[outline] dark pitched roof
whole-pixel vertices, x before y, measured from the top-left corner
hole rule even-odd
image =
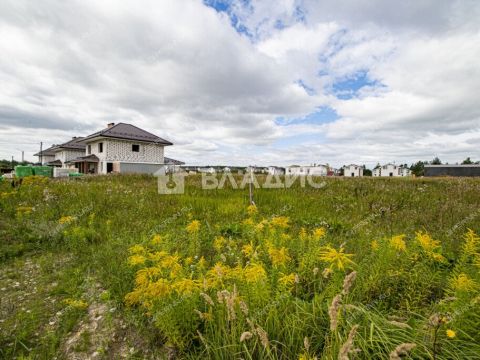
[[[166,157],[164,157],[164,160],[165,164],[178,165],[184,165],[185,163],[181,161]]]
[[[62,164],[61,160],[57,160],[59,159],[46,163],[46,165],[55,166],[62,166]]]
[[[69,163],[84,162],[99,162],[99,158],[96,155],[92,154],[90,155],[78,157],[74,159],[65,162],[65,163]]]
[[[52,146],[48,148],[38,152],[39,153],[34,154],[34,156],[41,156],[39,155],[46,156],[53,156],[55,155],[55,151],[53,150],[55,146],[56,145],[52,145]]]
[[[81,150],[85,150],[86,146],[87,145],[83,142],[85,138],[81,137],[75,137],[69,141],[59,145],[57,145],[51,148],[54,150],[54,151],[64,149]]]
[[[166,140],[130,124],[123,123],[120,123],[104,129],[88,136],[83,140],[89,141],[97,137],[105,137],[121,139],[149,142],[165,145],[173,145],[172,143]]]

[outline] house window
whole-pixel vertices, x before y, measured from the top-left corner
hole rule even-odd
[[[103,143],[99,143],[98,145],[99,153],[102,153],[103,151]]]
[[[91,153],[91,145],[88,145],[87,148],[87,154],[90,155]]]
[[[132,152],[139,152],[140,150],[140,145],[136,144],[132,144]]]

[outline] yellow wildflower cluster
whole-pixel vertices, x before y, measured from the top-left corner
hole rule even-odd
[[[65,304],[73,308],[82,310],[87,308],[89,304],[82,300],[79,300],[68,298],[64,300],[64,302]]]
[[[195,234],[199,232],[201,225],[201,223],[197,220],[193,220],[188,224],[186,228],[187,232],[191,234]]]
[[[152,244],[150,245],[156,246],[162,243],[162,238],[159,234],[155,234],[152,238],[150,242]]]
[[[289,250],[284,247],[277,249],[273,247],[272,247],[268,249],[268,252],[273,265],[276,266],[282,266],[287,264],[291,259],[289,255],[288,251]]]
[[[332,248],[329,244],[321,249],[320,254],[320,260],[329,263],[329,268],[333,270],[335,267],[339,270],[343,270],[346,268],[351,268],[355,263],[351,259],[353,256],[353,254],[344,253],[344,248],[342,247],[338,250]]]
[[[68,224],[74,221],[75,219],[74,217],[70,216],[63,216],[58,220],[59,224]]]
[[[450,282],[450,286],[453,290],[463,292],[469,292],[476,291],[478,288],[478,284],[464,273],[461,273],[451,279]]]
[[[406,251],[406,244],[405,240],[404,240],[406,236],[405,234],[400,234],[402,235],[397,235],[392,237],[390,240],[390,246],[396,250],[397,251]]]
[[[440,250],[440,242],[432,239],[432,238],[428,233],[419,231],[420,232],[416,232],[416,239],[425,253],[426,254],[433,259],[441,262],[446,259],[439,253],[436,251]]]
[[[324,227],[320,227],[313,230],[313,236],[315,240],[319,240],[324,237],[326,233],[326,229]]]
[[[271,226],[281,228],[288,228],[289,226],[289,218],[284,216],[275,216],[277,217],[273,217],[270,221]]]
[[[250,217],[251,217],[258,213],[258,209],[257,209],[256,205],[253,204],[247,207],[247,212]]]
[[[27,215],[31,213],[33,209],[32,207],[22,206],[18,206],[16,210],[17,210],[17,215]]]
[[[464,239],[465,241],[463,245],[463,252],[467,255],[476,255],[477,252],[480,245],[480,238],[473,230],[469,229],[468,229],[467,233],[464,234]]]

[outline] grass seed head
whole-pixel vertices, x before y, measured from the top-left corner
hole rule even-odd
[[[404,355],[408,354],[412,349],[416,347],[416,344],[412,343],[403,343],[399,345],[390,353],[389,359],[392,360],[401,360],[401,356]]]

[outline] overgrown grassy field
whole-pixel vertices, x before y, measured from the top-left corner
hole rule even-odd
[[[0,184],[0,358],[43,359],[61,358],[284,359],[478,359],[480,355],[480,238],[480,181],[476,179],[325,179],[325,186],[319,189],[296,185],[288,189],[255,189],[256,207],[248,206],[248,189],[201,190],[200,177],[188,177],[184,195],[158,195],[156,178],[145,176],[105,176],[65,180],[27,178],[18,189],[5,182]]]

